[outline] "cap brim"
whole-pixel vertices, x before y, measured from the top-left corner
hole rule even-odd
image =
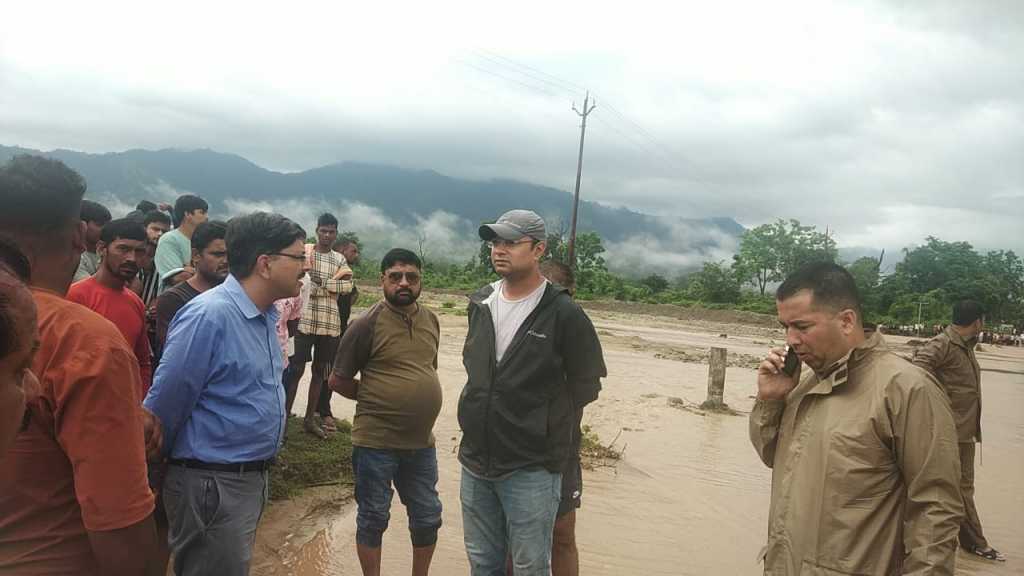
[[[527,236],[511,226],[504,224],[496,223],[494,224],[485,224],[481,226],[478,231],[480,238],[485,241],[490,241],[496,238],[509,241],[517,241]]]

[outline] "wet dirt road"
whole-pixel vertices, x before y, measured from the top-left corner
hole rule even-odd
[[[755,558],[765,539],[771,472],[761,464],[748,441],[746,415],[702,414],[669,406],[668,397],[680,397],[693,404],[704,400],[708,366],[655,356],[651,349],[726,347],[741,354],[760,354],[782,334],[765,328],[730,325],[687,324],[656,318],[599,312],[592,315],[603,340],[609,372],[600,399],[586,409],[585,420],[606,444],[617,437],[615,445],[626,450],[617,466],[584,472],[583,507],[578,511],[577,534],[583,575],[760,575]],[[992,564],[960,554],[958,574],[977,575],[1024,574],[1024,406],[1024,349],[989,348],[978,354],[983,370],[985,444],[976,470],[977,502],[988,539],[1010,558],[1006,564]],[[447,314],[441,316],[443,334],[439,370],[446,400],[435,428],[440,472],[439,490],[444,506],[444,521],[431,573],[448,576],[468,573],[462,537],[458,492],[460,467],[455,456],[459,433],[456,418],[457,397],[465,378],[460,359],[466,318]],[[360,575],[354,548],[355,510],[351,504],[334,513],[314,515],[293,529],[286,544],[266,540],[271,530],[261,530],[255,574]],[[409,574],[411,555],[404,508],[395,497],[390,529],[384,537],[383,574]],[[754,371],[730,366],[724,399],[731,407],[745,413],[753,405]],[[351,418],[353,403],[336,396],[332,405],[337,416]],[[272,506],[264,521],[272,524],[291,503]],[[295,413],[302,409],[304,391],[300,391]],[[905,338],[887,337],[893,345],[905,342]]]

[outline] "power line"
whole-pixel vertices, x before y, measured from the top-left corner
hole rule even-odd
[[[510,65],[522,69],[531,71],[546,77],[565,86],[567,90],[577,94],[580,92],[587,92],[586,88],[580,85],[570,81],[548,73],[542,70],[513,60],[494,52],[482,49],[477,49],[477,52],[487,54],[508,63]]]
[[[573,95],[585,90],[582,86],[529,65],[521,63],[491,51],[480,48],[473,50],[473,54],[488,67],[461,60],[456,60],[474,69],[522,86],[550,97],[558,96],[546,88],[535,84],[538,82]],[[660,162],[673,173],[684,174],[683,167],[678,163],[679,155],[642,126],[625,115],[603,98],[603,106],[613,115],[604,120],[600,114],[596,117],[601,123],[615,132],[644,153]],[[512,77],[506,74],[516,75],[531,81],[525,81]],[[495,71],[492,66],[497,66],[501,73]],[[618,128],[616,124],[620,125],[623,129]]]
[[[586,91],[583,87],[573,82],[520,62],[511,59],[491,51],[480,48],[474,50],[476,55],[513,73],[521,74],[532,79],[565,91],[573,95],[577,95],[579,91]],[[617,121],[625,125],[628,130],[637,132],[654,146],[655,150],[661,152],[669,160],[673,162],[676,155],[672,150],[635,121],[631,120],[603,98],[603,100],[608,110],[617,117]],[[652,152],[645,149],[646,154]],[[622,135],[622,131],[616,130]],[[610,127],[609,123],[604,123]]]
[[[475,54],[479,57],[513,72],[543,83],[574,96],[578,95],[578,91],[570,89],[559,83],[547,79],[541,76],[520,70],[484,53],[483,51],[479,51]]]
[[[642,152],[651,155],[657,155],[654,151],[650,150],[646,145],[635,137],[627,134],[611,123],[602,119],[601,115],[599,115],[594,118],[603,125],[613,131],[625,140]]]
[[[459,63],[484,73],[489,74],[507,81],[518,84],[526,88],[550,97],[556,96],[553,92],[544,88],[529,84],[514,78],[509,77],[476,65],[472,63],[463,60],[455,59],[455,61]]]
[[[607,102],[606,107],[615,115],[619,117],[624,122],[630,125],[638,132],[659,149],[670,157],[678,155],[671,148],[663,143],[657,138],[642,126],[629,118]]]

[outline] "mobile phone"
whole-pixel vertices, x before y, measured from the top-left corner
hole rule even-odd
[[[792,377],[800,365],[800,359],[794,348],[787,345],[786,350],[786,355],[784,361],[783,372]]]

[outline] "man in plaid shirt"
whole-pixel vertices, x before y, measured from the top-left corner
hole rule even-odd
[[[337,300],[339,294],[349,294],[353,288],[352,273],[343,255],[332,249],[337,237],[338,219],[330,213],[324,213],[318,218],[316,231],[318,243],[306,249],[309,262],[309,297],[303,309],[296,336],[294,361],[300,363],[313,362],[303,429],[321,438],[327,438],[324,428],[315,413],[321,393],[326,387],[326,377],[330,374],[342,330],[341,321]]]

